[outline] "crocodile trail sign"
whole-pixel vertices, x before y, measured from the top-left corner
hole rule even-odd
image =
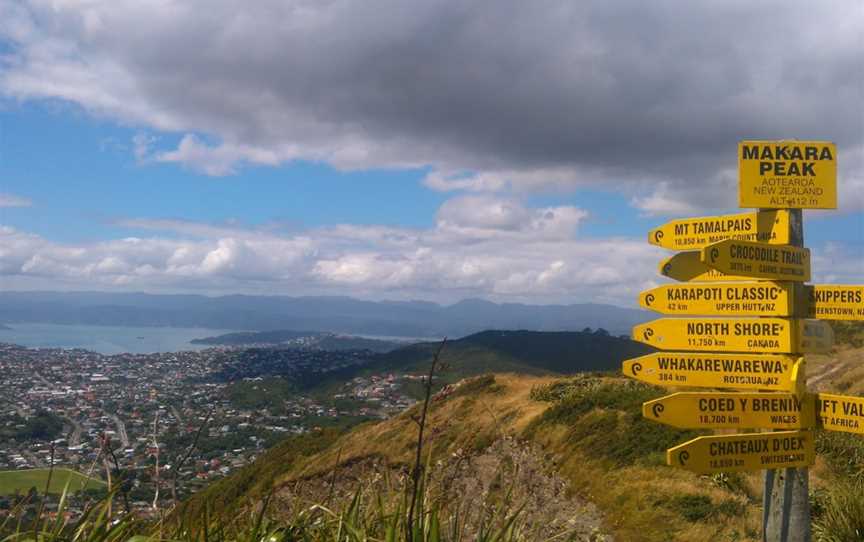
[[[726,274],[710,267],[701,261],[701,255],[699,251],[681,252],[661,261],[658,268],[659,273],[664,276],[680,282],[718,282],[741,281],[753,281],[752,277],[740,275]]]
[[[762,243],[732,240],[725,240],[703,248],[699,259],[708,266],[725,274],[744,276],[772,280],[797,281],[809,281],[811,273],[810,268],[810,250],[786,245],[769,245]]]
[[[639,294],[641,307],[668,316],[633,327],[633,339],[661,351],[622,362],[625,376],[650,384],[677,388],[676,393],[644,402],[641,414],[654,422],[685,429],[762,430],[768,432],[701,436],[667,450],[667,464],[702,474],[765,469],[765,507],[763,519],[763,539],[773,542],[809,542],[810,522],[807,467],[815,462],[814,430],[818,428],[864,435],[864,398],[807,392],[804,353],[830,354],[835,336],[826,320],[864,320],[864,285],[807,284],[811,279],[811,253],[803,244],[803,209],[832,209],[837,207],[837,153],[834,143],[817,141],[743,141],[738,144],[739,204],[750,211],[736,214],[676,219],[649,231],[648,243],[677,252],[659,263],[659,274],[674,282],[655,286]],[[689,387],[703,391],[682,391]]]
[[[837,177],[836,148],[833,143],[809,141],[741,141],[738,146],[739,168],[739,207],[768,208],[773,209],[786,208],[837,209]]]

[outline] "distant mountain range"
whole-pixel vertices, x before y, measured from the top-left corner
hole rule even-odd
[[[431,338],[445,336],[460,337],[488,329],[525,329],[543,331],[571,331],[586,328],[603,328],[613,334],[629,334],[631,326],[651,318],[645,311],[600,304],[546,305],[500,304],[474,298],[446,306],[424,301],[366,301],[345,297],[305,297],[233,295],[217,297],[194,295],[158,295],[135,293],[75,292],[0,292],[0,323],[39,323],[142,326],[198,327],[255,331],[297,329],[307,329],[359,335]]]

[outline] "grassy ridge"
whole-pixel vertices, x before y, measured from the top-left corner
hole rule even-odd
[[[732,476],[716,480],[663,466],[664,449],[699,434],[655,424],[641,418],[641,402],[663,395],[666,390],[607,375],[583,375],[575,378],[531,377],[524,375],[499,375],[474,378],[444,392],[434,401],[430,417],[430,464],[446,464],[454,457],[465,457],[467,462],[484,462],[485,453],[503,438],[516,439],[524,453],[541,449],[555,464],[550,468],[568,482],[572,497],[596,503],[605,516],[604,529],[618,539],[635,541],[754,540],[759,530],[758,498],[746,478]],[[356,467],[373,460],[396,475],[410,463],[416,429],[410,411],[381,423],[369,423],[335,438],[319,452],[298,456],[273,454],[266,460],[269,484],[277,498],[285,494],[285,502],[320,502],[326,499],[335,472],[354,481],[354,488],[381,475],[381,470]],[[203,510],[209,498],[214,508],[242,509],[246,504],[260,502],[264,485],[231,501],[211,501],[226,488],[239,487],[257,476],[241,472],[239,478],[230,477],[210,492],[192,498],[195,510]],[[523,518],[526,524],[536,525],[550,520],[534,509]],[[460,505],[452,499],[439,511],[443,518]],[[507,487],[508,476],[502,476],[500,483]],[[454,474],[456,486],[463,479]]]

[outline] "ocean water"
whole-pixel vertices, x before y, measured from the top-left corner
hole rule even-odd
[[[105,354],[167,352],[204,349],[209,346],[191,344],[190,340],[232,332],[237,330],[194,328],[100,326],[88,325],[66,325],[39,323],[10,323],[5,325],[11,329],[0,329],[0,342],[16,344],[29,347],[82,348]]]

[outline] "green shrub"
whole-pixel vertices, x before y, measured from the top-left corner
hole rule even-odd
[[[712,504],[710,498],[704,495],[696,494],[687,494],[674,497],[671,501],[671,506],[681,514],[687,521],[694,522],[700,521],[709,517],[715,512],[714,506]]]
[[[745,504],[733,499],[728,499],[719,503],[716,507],[716,513],[731,517],[739,517],[745,514],[746,508]]]
[[[812,511],[814,516],[813,527],[814,539],[818,542],[847,542],[864,540],[864,485],[860,482],[845,482],[837,480],[821,495],[817,496],[817,504]]]
[[[665,390],[630,380],[604,381],[596,377],[583,377],[532,390],[532,395],[540,400],[554,401],[553,405],[542,414],[527,430],[528,435],[545,425],[560,424],[570,428],[568,440],[592,457],[610,460],[619,466],[640,462],[651,464],[663,464],[666,449],[701,435],[698,431],[681,430],[646,420],[641,413],[642,403],[663,395]]]
[[[833,473],[839,478],[853,479],[859,482],[864,482],[864,440],[858,435],[846,433],[829,431],[818,431],[816,435],[816,451],[826,462]]]

